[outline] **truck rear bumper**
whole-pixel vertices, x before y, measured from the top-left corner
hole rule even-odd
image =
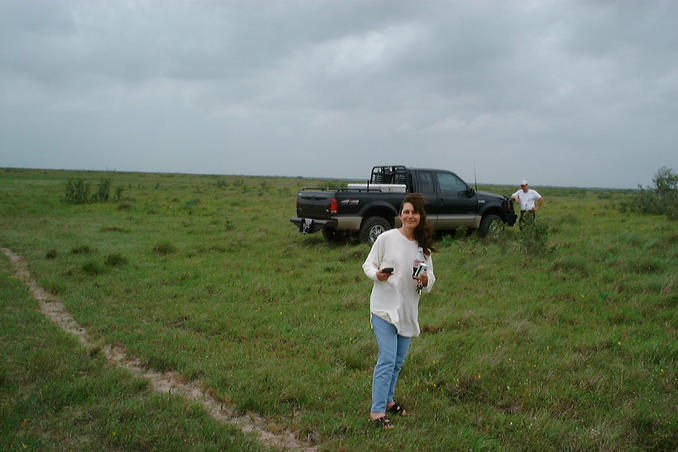
[[[295,217],[289,220],[298,227],[299,231],[305,234],[317,232],[325,227],[336,228],[338,223],[336,219],[324,220],[304,218]]]

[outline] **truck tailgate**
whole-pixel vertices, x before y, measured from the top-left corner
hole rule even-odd
[[[330,199],[334,197],[334,192],[310,191],[303,191],[298,194],[297,203],[297,214],[299,217],[310,218],[330,218],[329,208],[330,206]]]

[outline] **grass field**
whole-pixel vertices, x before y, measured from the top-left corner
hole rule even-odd
[[[121,345],[153,369],[177,371],[187,379],[203,382],[234,409],[259,413],[281,428],[291,428],[323,450],[675,450],[678,446],[678,280],[678,224],[663,217],[623,213],[617,207],[632,195],[624,191],[535,187],[546,199],[539,221],[549,227],[546,241],[528,250],[517,228],[505,230],[498,240],[440,237],[434,257],[437,285],[420,303],[421,337],[415,339],[401,377],[398,398],[414,415],[395,419],[395,429],[383,433],[369,426],[370,384],[377,348],[368,323],[370,282],[360,268],[369,248],[361,243],[327,244],[319,234],[301,236],[290,222],[297,190],[329,182],[290,178],[82,172],[0,169],[0,244],[25,257],[39,284],[62,299],[77,321],[101,342]],[[179,450],[186,442],[196,449],[253,450],[251,439],[209,420],[199,409],[176,398],[152,394],[143,381],[108,366],[100,356],[91,356],[40,316],[26,289],[12,277],[6,257],[0,257],[0,346],[8,358],[0,363],[0,440],[3,449],[16,450],[27,444],[59,450],[84,450],[100,442],[110,449]],[[77,205],[63,202],[67,180],[81,176],[96,186],[101,177],[110,177],[112,189],[122,188],[121,200]],[[514,187],[480,187],[508,195]]]

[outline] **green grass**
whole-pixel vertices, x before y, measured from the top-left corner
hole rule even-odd
[[[541,252],[524,246],[517,228],[506,229],[499,241],[442,237],[434,257],[437,285],[420,303],[421,337],[415,339],[400,380],[398,397],[414,416],[395,419],[396,428],[384,434],[368,425],[371,376],[377,348],[368,323],[370,284],[360,267],[369,250],[363,243],[327,244],[319,234],[301,236],[291,223],[296,192],[303,186],[327,185],[327,181],[284,178],[18,170],[0,169],[0,243],[27,258],[31,270],[44,287],[60,296],[73,316],[97,338],[124,346],[156,370],[171,370],[206,384],[237,410],[258,412],[279,426],[291,427],[326,450],[498,450],[672,450],[678,446],[677,306],[678,296],[678,224],[663,217],[620,212],[618,206],[631,196],[627,191],[546,188],[538,190],[547,199],[538,221],[548,225],[548,238]],[[66,181],[76,176],[94,182],[106,177],[125,189],[123,201],[74,205],[63,202]],[[35,391],[28,381],[6,385],[8,370],[3,370],[3,403],[20,403],[22,391]],[[88,407],[109,410],[112,383],[94,384]],[[168,416],[176,423],[193,422],[196,412],[168,415],[160,402],[145,402],[157,420]],[[34,305],[6,303],[2,324],[12,325],[10,313],[39,318]],[[13,340],[16,360],[30,362],[32,336],[25,333]],[[86,379],[107,369],[99,357],[81,372]],[[27,407],[27,418],[51,419],[38,404]],[[166,448],[160,433],[153,442],[131,448]],[[237,441],[229,429],[222,429],[215,441]],[[493,186],[480,188],[510,195],[514,187]],[[60,429],[64,436],[81,436],[76,426]],[[167,396],[153,396],[141,388],[147,400],[168,400]],[[66,438],[54,442],[64,448],[72,447]],[[59,346],[51,340],[44,353]]]
[[[3,358],[0,364],[0,450],[188,450],[203,451],[242,450],[264,450],[252,438],[246,439],[236,427],[219,425],[196,404],[189,404],[179,397],[154,393],[147,381],[133,376],[127,371],[110,367],[98,349],[86,350],[37,311],[37,301],[31,298],[24,284],[10,276],[13,272],[5,255],[0,255],[0,342]]]

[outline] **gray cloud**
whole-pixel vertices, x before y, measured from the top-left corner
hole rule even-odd
[[[526,176],[533,185],[628,187],[647,185],[660,165],[678,168],[675,119],[678,115],[678,4],[671,1],[545,2],[401,1],[206,1],[0,0],[0,166],[166,171],[364,178],[373,164],[393,163],[453,169],[470,181],[476,171],[481,182],[512,183]]]

